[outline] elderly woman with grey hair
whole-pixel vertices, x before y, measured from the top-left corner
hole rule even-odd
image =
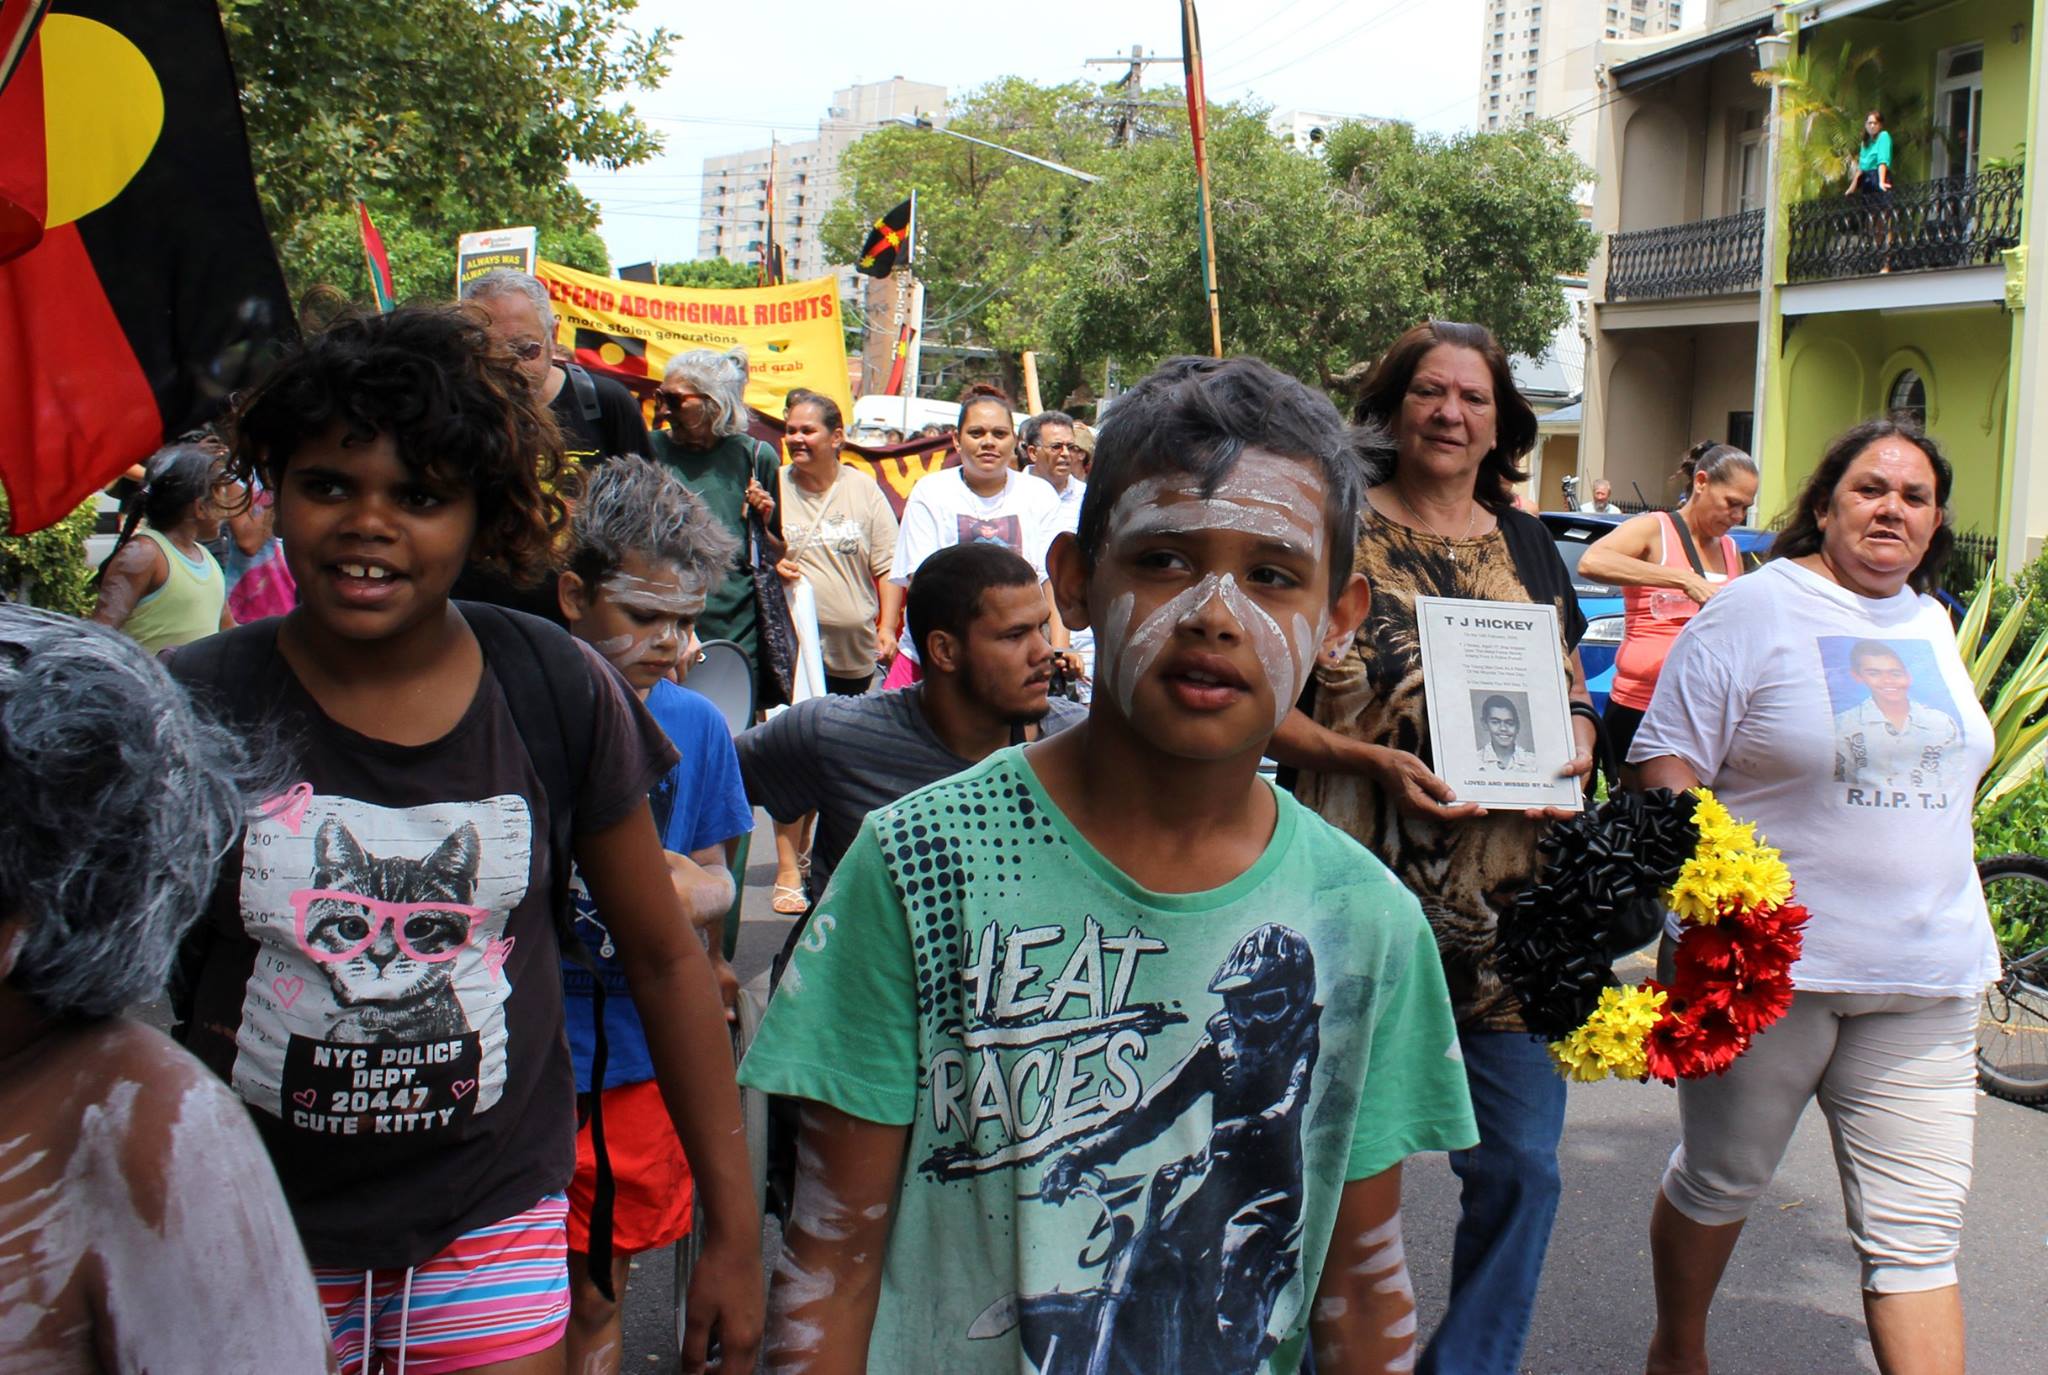
[[[15,604],[0,604],[0,1124],[0,1368],[43,1371],[330,1369],[330,1341],[311,1272],[267,1156],[238,1098],[187,1052],[121,1013],[162,993],[180,936],[198,914],[244,818],[244,754],[232,735],[201,716],[144,650],[117,632]]]
[[[664,426],[652,435],[654,458],[678,476],[739,542],[739,550],[722,580],[711,589],[697,629],[703,640],[728,639],[740,647],[755,670],[757,698],[764,706],[781,702],[781,688],[765,669],[760,643],[760,612],[747,551],[749,513],[759,513],[773,560],[784,555],[780,513],[773,495],[778,485],[779,463],[774,448],[748,435],[748,412],[744,399],[749,357],[742,347],[728,351],[694,350],[676,354],[667,364],[658,395],[658,420]]]

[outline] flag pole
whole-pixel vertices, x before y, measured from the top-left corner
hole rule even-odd
[[[1203,281],[1211,329],[1213,357],[1223,357],[1220,321],[1220,295],[1216,273],[1214,233],[1206,142],[1206,89],[1194,0],[1183,0],[1183,59],[1192,144],[1197,180],[1197,201]]]

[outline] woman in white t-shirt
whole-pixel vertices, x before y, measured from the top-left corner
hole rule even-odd
[[[1947,508],[1953,474],[1933,441],[1910,426],[1873,420],[1838,438],[1803,489],[1767,566],[1716,593],[1675,641],[1630,754],[1645,788],[1707,786],[1782,851],[1810,916],[1789,1011],[1722,1077],[1679,1083],[1682,1139],[1666,1170],[1650,1227],[1659,1317],[1646,1368],[1654,1374],[1705,1371],[1707,1310],[1752,1202],[1766,1189],[1805,1105],[1817,1097],[1831,1127],[1875,1358],[1884,1375],[1962,1370],[1964,1329],[1955,1263],[1973,1152],[1976,1004],[1998,961],[1973,860],[1972,801],[1993,749],[1990,728],[1961,662],[1948,616],[1929,594],[1953,544]]]
[[[974,383],[962,390],[956,436],[961,463],[924,476],[911,490],[903,515],[889,580],[906,589],[920,564],[933,553],[960,543],[985,542],[1003,545],[1029,562],[1043,583],[1047,548],[1061,528],[1059,497],[1048,482],[1014,467],[1016,437],[1011,400],[991,384]],[[916,681],[915,650],[904,637],[884,686],[893,689]],[[1068,654],[1070,641],[1048,596],[1048,614],[1055,653]],[[884,631],[898,635],[901,627],[884,623]]]

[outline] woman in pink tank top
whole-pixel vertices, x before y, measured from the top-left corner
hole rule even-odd
[[[1676,512],[1656,511],[1633,517],[1587,548],[1578,567],[1583,577],[1623,587],[1625,625],[1604,722],[1618,757],[1623,761],[1650,700],[1668,650],[1687,621],[1722,586],[1740,573],[1740,556],[1728,532],[1741,522],[1758,495],[1759,475],[1754,458],[1736,447],[1705,441],[1694,446],[1676,474],[1685,487],[1681,505]]]

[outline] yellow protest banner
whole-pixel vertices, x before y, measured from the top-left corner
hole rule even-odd
[[[557,341],[571,349],[577,361],[619,377],[659,379],[672,355],[703,347],[721,351],[743,345],[750,356],[746,404],[779,418],[788,391],[802,386],[834,399],[848,418],[852,411],[837,279],[823,278],[768,287],[737,289],[676,288],[622,281],[539,260],[534,273],[548,288],[557,322]]]

